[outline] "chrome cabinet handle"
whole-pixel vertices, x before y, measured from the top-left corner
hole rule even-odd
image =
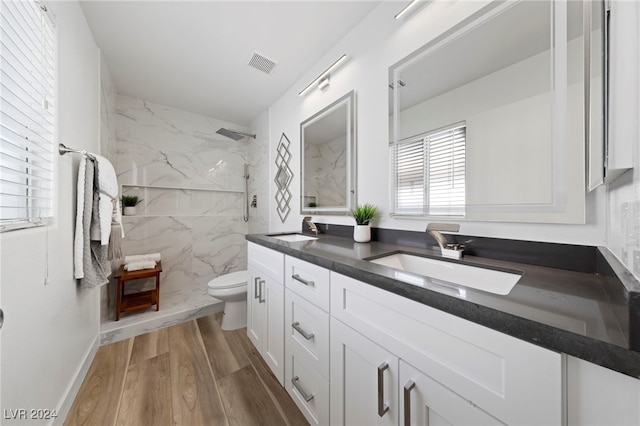
[[[306,280],[302,278],[297,274],[295,274],[291,276],[291,278],[305,285],[309,286],[313,286],[315,285],[314,281]]]
[[[260,277],[255,277],[254,280],[254,298],[259,298],[258,289],[258,282],[260,279]]]
[[[404,426],[411,426],[411,392],[416,386],[414,381],[410,380],[404,387]]]
[[[387,362],[384,362],[378,366],[377,372],[378,386],[378,413],[379,417],[383,417],[387,413],[389,409],[388,405],[384,403],[384,371],[388,369],[389,366]]]
[[[264,288],[265,280],[260,280],[260,284],[259,303],[264,303],[266,299],[264,297],[263,291],[264,293]]]
[[[307,340],[314,338],[314,334],[305,332],[299,325],[299,322],[297,321],[293,323],[292,324],[291,326],[297,331]]]
[[[294,387],[301,395],[305,400],[307,402],[311,401],[314,397],[314,395],[312,394],[306,394],[301,388],[298,383],[299,382],[299,378],[300,377],[296,376],[291,379],[291,382]]]

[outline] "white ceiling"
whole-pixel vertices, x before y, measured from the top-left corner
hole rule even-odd
[[[122,1],[82,0],[81,5],[96,42],[105,59],[117,92],[241,125],[247,125],[277,100],[359,22],[379,4],[381,0],[334,1]],[[246,65],[255,51],[279,64],[270,75]]]

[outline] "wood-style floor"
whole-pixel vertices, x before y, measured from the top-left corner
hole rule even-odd
[[[183,425],[187,426],[204,425],[308,425],[307,421],[278,382],[246,336],[246,329],[222,331],[220,327],[221,314],[216,314],[101,347],[98,351],[66,419],[64,425]]]

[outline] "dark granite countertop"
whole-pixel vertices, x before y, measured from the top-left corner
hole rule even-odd
[[[522,277],[508,295],[502,296],[453,284],[444,286],[427,277],[411,274],[412,285],[400,279],[395,269],[369,262],[365,259],[395,252],[405,252],[432,257],[441,258],[440,253],[433,250],[379,242],[355,243],[351,238],[321,234],[317,240],[300,242],[287,242],[261,234],[253,234],[245,237],[249,241],[320,266],[380,288],[548,349],[574,356],[636,378],[640,378],[640,355],[636,342],[630,341],[637,332],[625,317],[629,311],[629,297],[614,295],[624,293],[616,287],[622,285],[599,274],[465,255],[461,262],[473,265],[521,271]]]

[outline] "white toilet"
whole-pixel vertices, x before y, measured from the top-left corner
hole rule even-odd
[[[208,294],[225,302],[223,320],[221,326],[222,330],[233,330],[246,327],[247,313],[247,289],[248,271],[244,270],[223,275],[211,280],[208,284]]]

